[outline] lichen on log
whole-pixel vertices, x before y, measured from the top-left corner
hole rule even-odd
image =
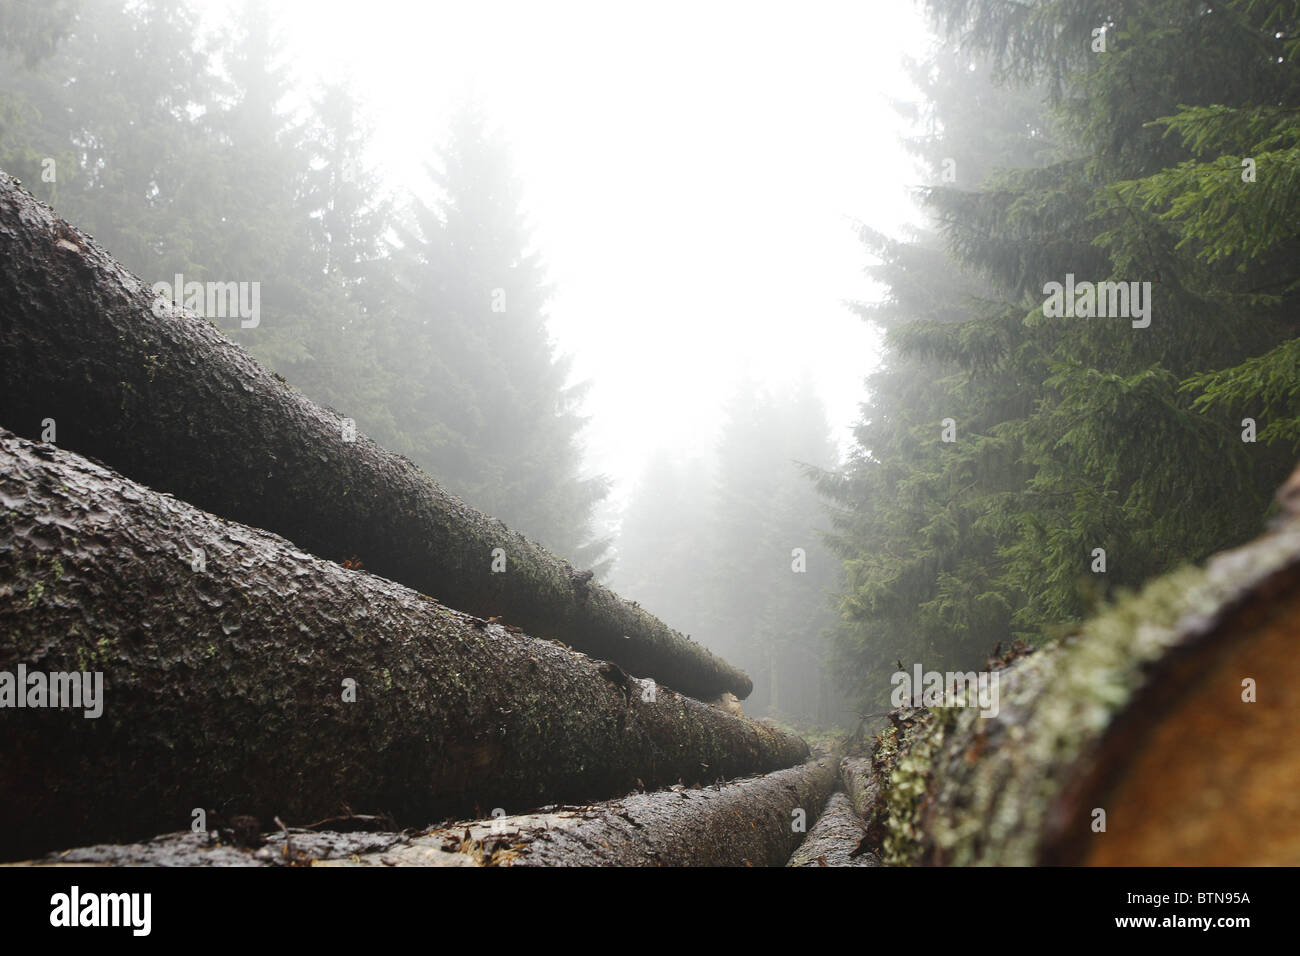
[[[1300,522],[1293,515],[1255,542],[1213,557],[1204,568],[1188,567],[1169,573],[1097,614],[1062,642],[1016,659],[1001,673],[999,714],[983,718],[975,708],[954,707],[896,711],[892,726],[877,739],[875,760],[882,779],[882,858],[890,864],[1003,865],[1064,864],[1181,865],[1300,864],[1300,750],[1294,732],[1300,709]]]

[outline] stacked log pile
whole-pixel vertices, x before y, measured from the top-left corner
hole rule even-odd
[[[994,712],[956,702],[896,710],[866,756],[810,758],[804,741],[700,702],[752,689],[747,676],[537,546],[448,495],[412,464],[351,433],[341,416],[308,402],[200,318],[155,304],[148,286],[0,173],[0,430],[0,497],[0,859],[34,857],[66,845],[97,844],[37,861],[230,865],[932,865],[1300,863],[1300,749],[1293,732],[1300,714],[1300,472],[1282,492],[1282,518],[1258,541],[1154,581],[1050,648],[989,661],[1000,677]],[[36,440],[48,419],[57,422],[58,445]],[[333,563],[357,555],[371,574]],[[347,832],[361,818],[381,832]]]
[[[218,814],[318,819],[344,806],[381,808],[409,825],[469,812],[620,795],[637,787],[704,782],[789,767],[809,752],[802,740],[627,675],[619,668],[455,610],[392,582],[311,556],[276,536],[214,517],[63,450],[0,433],[0,626],[5,636],[0,668],[8,672],[102,674],[101,715],[88,717],[84,709],[0,709],[0,818],[24,823],[0,832],[0,855],[49,848],[49,841],[135,839],[158,832],[160,822],[187,823],[194,807]],[[201,570],[190,559],[196,543],[207,553]]]
[[[174,494],[210,513],[280,534],[314,555],[341,562],[356,557],[366,569],[482,618],[497,617],[538,637],[553,639],[699,699],[710,700],[729,692],[743,699],[753,690],[749,677],[537,545],[446,493],[415,465],[354,433],[344,416],[311,403],[202,318],[172,307],[158,308],[152,289],[119,264],[90,237],[64,222],[7,175],[0,175],[0,425],[25,438],[40,439],[47,419],[55,422],[58,445],[97,459],[150,488]]]
[[[804,741],[700,702],[752,690],[749,677],[525,538],[447,494],[413,464],[354,434],[342,416],[312,404],[205,321],[181,310],[158,307],[150,288],[10,178],[0,173],[0,419],[17,433],[0,432],[0,673],[0,710],[1,810],[0,855],[8,858],[78,842],[130,840],[206,818],[251,820],[254,832],[279,816],[301,821],[364,806],[410,826],[443,817],[606,798],[639,789],[703,784],[798,766],[809,754]],[[70,693],[76,676],[77,707],[60,706],[55,682]],[[335,564],[357,556],[371,574]],[[58,444],[34,440],[55,423]]]

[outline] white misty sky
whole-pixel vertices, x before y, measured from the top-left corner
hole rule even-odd
[[[888,101],[913,96],[900,68],[904,55],[921,56],[928,43],[921,16],[909,0],[769,2],[584,2],[268,0],[279,12],[290,64],[301,83],[347,75],[372,111],[376,162],[393,191],[424,188],[422,170],[455,108],[470,95],[508,135],[536,239],[555,287],[550,326],[559,349],[575,356],[574,377],[593,381],[586,405],[588,466],[616,478],[615,500],[625,497],[656,446],[703,450],[714,438],[724,403],[743,373],[767,383],[793,382],[811,368],[843,445],[879,348],[874,336],[841,303],[877,295],[860,273],[866,259],[850,225],[855,218],[891,232],[914,215],[907,196],[917,174],[897,141],[903,127]],[[209,0],[209,12],[218,18],[232,0]]]

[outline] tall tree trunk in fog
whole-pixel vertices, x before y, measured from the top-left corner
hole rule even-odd
[[[270,533],[224,521],[60,449],[0,432],[0,764],[0,817],[17,824],[0,831],[0,857],[49,850],[52,844],[135,838],[189,825],[194,808],[303,822],[333,815],[344,805],[387,811],[406,825],[426,825],[444,816],[605,797],[643,786],[704,782],[793,765],[809,752],[801,740],[664,689],[640,685],[617,667],[465,614],[390,581],[315,558]],[[51,675],[76,672],[87,691],[103,686],[73,709],[53,708]]]
[[[216,514],[280,533],[315,553],[336,560],[359,559],[367,569],[478,615],[496,616],[699,698],[710,699],[729,691],[743,698],[753,689],[749,677],[528,540],[447,494],[413,464],[354,434],[343,416],[314,404],[266,370],[207,322],[168,306],[155,315],[155,295],[88,237],[61,220],[8,177],[0,173],[0,424],[28,437],[40,437],[52,420],[58,443],[103,460],[137,480],[182,497]]]

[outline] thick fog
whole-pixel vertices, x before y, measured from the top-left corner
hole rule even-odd
[[[645,464],[660,447],[701,452],[715,441],[725,402],[746,373],[765,383],[792,385],[807,371],[824,400],[838,441],[845,444],[877,346],[869,328],[844,310],[843,300],[871,297],[854,222],[890,229],[916,216],[908,191],[921,180],[899,137],[909,126],[890,103],[918,96],[901,67],[903,57],[922,57],[931,43],[920,11],[911,3],[662,3],[650,8],[600,2],[377,3],[359,18],[352,2],[289,0],[269,5],[281,12],[285,59],[308,86],[318,78],[350,77],[374,127],[368,154],[389,190],[429,193],[424,167],[442,141],[451,114],[470,99],[507,137],[536,243],[554,286],[549,326],[559,348],[574,357],[574,377],[590,381],[587,463],[616,480],[612,498],[623,500]],[[212,23],[229,4],[201,3]]]
[[[318,0],[2,0],[0,24],[0,814],[0,860],[235,865],[939,865],[1297,863],[1295,696],[1294,611],[1300,566],[1300,346],[1296,319],[1300,162],[1300,12],[1279,0],[916,0],[912,2],[422,2]],[[49,898],[54,927],[97,913],[72,887]],[[1168,894],[1127,892],[1129,907],[1165,906]]]
[[[901,141],[915,123],[900,106],[918,98],[903,66],[932,43],[911,5],[666,4],[647,9],[607,3],[426,3],[266,2],[211,0],[139,5],[93,0],[49,15],[58,42],[30,65],[15,48],[5,66],[13,86],[12,162],[32,164],[41,150],[74,165],[48,193],[93,226],[115,254],[180,306],[186,281],[234,282],[250,289],[239,323],[209,316],[298,389],[354,418],[361,432],[415,461],[448,489],[575,562],[709,648],[759,675],[752,711],[827,726],[851,720],[852,710],[830,691],[822,660],[838,571],[821,538],[830,523],[804,466],[833,469],[849,447],[865,377],[879,362],[880,335],[847,307],[885,294],[865,274],[860,224],[895,233],[916,214],[909,195],[920,174]],[[312,296],[350,298],[335,314],[312,313]],[[331,286],[312,288],[315,268],[334,272]],[[46,22],[14,19],[15,37]],[[255,252],[264,241],[279,245],[273,259]],[[110,216],[105,189],[123,200]],[[474,316],[468,297],[490,306]]]

